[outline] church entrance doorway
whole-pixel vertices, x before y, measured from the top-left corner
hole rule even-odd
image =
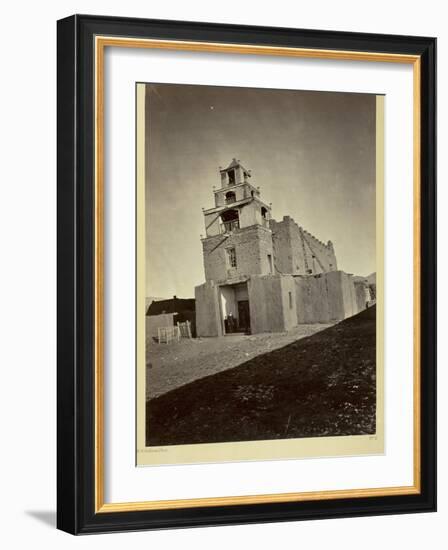
[[[221,316],[223,327],[223,333],[227,335],[237,333],[250,333],[250,311],[247,286],[247,282],[229,285],[222,285],[219,292],[220,296],[220,302]]]

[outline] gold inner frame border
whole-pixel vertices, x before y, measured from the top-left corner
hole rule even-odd
[[[421,362],[420,317],[421,313],[420,294],[421,252],[420,239],[421,215],[420,211],[421,195],[421,133],[420,129],[421,111],[420,87],[421,83],[421,60],[419,55],[391,54],[387,53],[281,47],[189,41],[126,38],[111,36],[96,36],[94,41],[95,71],[95,172],[94,176],[95,214],[95,265],[94,290],[95,298],[94,325],[95,329],[94,348],[94,392],[95,404],[94,447],[95,451],[94,482],[95,490],[94,505],[95,513],[121,512],[267,503],[292,502],[419,494],[421,490],[421,434],[420,416],[421,398],[420,375]],[[172,500],[111,503],[104,503],[104,283],[104,55],[106,47],[138,48],[170,50],[281,56],[335,60],[404,63],[413,65],[413,248],[414,255],[413,272],[413,333],[414,337],[413,358],[413,485],[407,486],[269,494]]]

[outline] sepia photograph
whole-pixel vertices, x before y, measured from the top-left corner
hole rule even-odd
[[[141,83],[136,115],[142,129],[136,137],[144,153],[137,183],[141,190],[137,229],[144,244],[137,258],[140,290],[136,299],[144,301],[143,340],[145,360],[138,368],[137,389],[144,397],[144,405],[137,409],[137,425],[145,440],[137,451],[137,464],[164,464],[371,454],[383,453],[382,342],[381,280],[383,263],[382,214],[383,96],[368,94],[173,84]]]

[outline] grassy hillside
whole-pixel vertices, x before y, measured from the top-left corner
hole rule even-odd
[[[325,436],[371,434],[375,433],[376,392],[376,311],[373,307],[330,328],[271,352],[260,355],[232,369],[197,380],[147,402],[147,445],[167,445],[312,437]]]

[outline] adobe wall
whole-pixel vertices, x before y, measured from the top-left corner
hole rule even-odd
[[[353,276],[345,273],[341,271],[342,277],[342,281],[341,279],[342,286],[344,305],[345,313],[345,317],[350,317],[358,312],[356,300],[355,286],[354,285]]]
[[[336,271],[325,274],[325,280],[328,303],[328,313],[330,321],[337,321],[345,319],[348,315],[346,314],[343,291],[342,289],[345,273],[341,271]]]
[[[240,227],[243,228],[248,227],[255,224],[264,225],[268,226],[268,222],[263,219],[261,212],[261,208],[263,207],[263,203],[255,199],[254,199],[240,209]],[[267,216],[268,220],[270,215],[268,208]]]
[[[298,324],[297,317],[297,312],[295,295],[296,293],[294,278],[291,276],[281,276],[280,278],[282,302],[283,307],[284,329],[282,330],[290,330]]]
[[[215,206],[218,207],[226,205],[226,195],[229,191],[235,193],[235,200],[238,201],[248,198],[252,196],[259,196],[260,194],[258,190],[252,188],[250,184],[246,182],[233,186],[227,186],[218,190],[214,190],[215,198]],[[253,190],[254,195],[251,194]]]
[[[243,228],[257,224],[269,227],[269,222],[264,220],[261,213],[261,208],[265,205],[254,197],[254,200],[249,201],[242,206],[236,207],[239,211],[239,217],[240,227]],[[222,221],[219,212],[204,213],[204,226],[207,237],[221,235],[221,227]],[[236,188],[231,188],[236,194],[236,201],[250,197],[250,189],[248,185],[244,185]],[[225,193],[217,193],[215,197],[216,206],[226,206],[225,197]],[[267,210],[267,220],[270,216],[269,207],[265,206]],[[231,209],[231,203],[227,205]]]
[[[216,236],[220,235],[221,231],[220,225],[221,223],[220,217],[218,213],[214,212],[215,213],[205,214],[204,217],[205,230],[207,236]]]
[[[297,318],[299,324],[325,323],[330,322],[339,321],[358,313],[359,311],[355,287],[352,276],[342,271],[332,271],[327,273],[323,273],[316,276],[303,276],[295,277]]]
[[[236,230],[230,234],[202,239],[204,268],[206,281],[224,282],[229,279],[236,279],[249,276],[253,274],[268,274],[270,270],[268,260],[268,254],[272,255],[272,238],[269,230],[259,226],[255,226],[241,230]],[[228,263],[228,254],[226,249],[235,246],[237,267],[232,269]]]
[[[174,326],[174,313],[169,313],[167,314],[162,314],[156,315],[146,316],[146,337],[158,337],[158,328]]]
[[[296,297],[296,307],[298,324],[327,323],[331,320],[329,308],[329,299],[326,284],[325,276],[315,277],[310,275],[305,277],[295,277]]]
[[[248,284],[248,288],[251,324],[251,330],[254,333],[269,332],[280,332],[288,330],[297,325],[297,315],[295,305],[294,290],[294,279],[290,276],[285,277],[276,275],[278,276],[254,276],[249,279]],[[292,308],[289,307],[289,292],[291,292]]]
[[[282,222],[277,222],[274,220],[270,220],[270,225],[272,232],[272,237],[274,260],[275,272],[281,274],[299,274],[305,271],[299,267],[304,263],[299,249],[292,247],[293,238],[292,235],[292,223],[286,220]]]
[[[222,336],[223,332],[219,308],[218,291],[218,287],[212,283],[208,282],[195,287],[196,315],[196,329],[198,337],[203,337]]]
[[[333,245],[330,241],[326,244],[319,240],[306,230],[302,229],[302,233],[301,237],[305,244],[304,246],[308,264],[310,269],[313,269],[313,273],[329,272],[327,271],[337,270],[337,263]],[[313,262],[313,254],[315,258]],[[298,235],[296,238],[300,238]]]
[[[216,285],[211,281],[195,288],[197,336],[223,336],[222,314],[227,315],[231,312],[237,319],[237,299],[249,299],[252,333],[273,332],[282,332],[291,329],[298,324],[328,323],[342,320],[355,314],[365,308],[365,303],[361,301],[360,285],[355,285],[352,275],[338,270],[314,276],[266,275],[252,275],[247,282],[247,293],[244,285],[239,288],[235,286],[229,287]]]
[[[356,300],[358,311],[363,311],[366,307],[366,302],[369,301],[366,296],[366,285],[363,281],[358,281],[354,283],[355,289]]]
[[[361,310],[358,307],[355,286],[353,276],[342,271],[338,271],[325,274],[328,284],[330,302],[330,316],[332,313],[335,319],[344,319],[356,314]],[[332,283],[339,289],[339,293],[333,291]]]
[[[276,270],[280,273],[297,275],[316,274],[337,269],[337,263],[333,245],[330,241],[326,244],[319,240],[310,233],[300,227],[293,219],[288,216],[284,216],[283,220],[279,222],[271,219],[270,226],[273,232],[273,244]]]

